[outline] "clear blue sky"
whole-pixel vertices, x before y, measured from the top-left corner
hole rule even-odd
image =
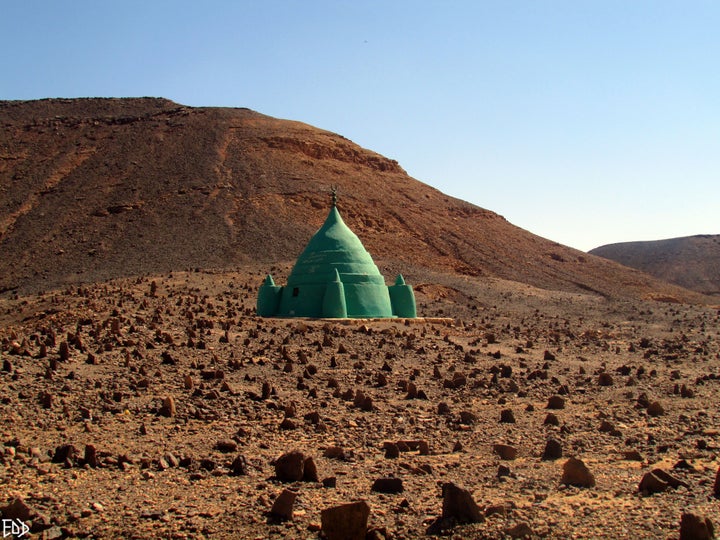
[[[341,134],[363,146],[397,160],[415,179],[505,216],[510,222],[542,236],[584,250],[614,242],[720,233],[720,1],[567,0],[282,0],[194,1],[176,0],[0,0],[0,98],[163,96],[185,105],[247,107],[272,116],[302,121]]]

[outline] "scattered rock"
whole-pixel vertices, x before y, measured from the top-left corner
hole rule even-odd
[[[638,492],[650,495],[662,492],[669,488],[669,484],[660,478],[652,472],[648,472],[644,474],[638,487]]]
[[[374,481],[371,488],[372,491],[383,493],[400,493],[404,492],[402,480],[400,478],[388,477],[383,478],[379,478]]]
[[[546,408],[549,409],[554,410],[565,409],[565,402],[564,398],[558,395],[552,395],[548,400]]]
[[[501,459],[506,460],[514,460],[517,456],[518,452],[516,448],[512,446],[504,444],[494,444],[493,449],[494,453],[498,455]]]
[[[583,461],[576,458],[569,458],[563,466],[563,472],[561,480],[562,484],[570,485],[578,487],[590,488],[595,486],[595,478],[586,466]]]
[[[486,507],[484,511],[485,517],[490,517],[496,515],[507,517],[511,512],[514,505],[513,503],[502,503],[500,504],[491,504]]]
[[[668,486],[674,489],[681,487],[689,488],[690,486],[685,482],[673,475],[660,469],[654,469],[644,475],[637,490],[641,492],[646,491],[649,493],[657,493],[660,491],[664,491],[664,489],[660,489],[659,491],[652,491],[651,488],[656,485],[660,488],[663,483],[666,487]],[[647,478],[647,483],[643,486],[643,481]],[[656,479],[660,480],[661,484],[657,484]]]
[[[302,481],[304,473],[305,457],[303,453],[297,450],[293,450],[280,456],[275,462],[275,473],[277,478],[282,481],[289,482]]]
[[[294,430],[298,427],[296,421],[291,418],[289,418],[285,417],[279,426],[280,431],[281,430]]]
[[[383,446],[385,453],[385,459],[394,459],[399,457],[400,451],[398,445],[392,442],[385,442]]]
[[[215,470],[217,463],[213,460],[208,458],[205,458],[201,459],[199,464],[201,469],[208,471],[212,471]]]
[[[224,439],[218,441],[215,446],[217,450],[223,453],[229,453],[237,451],[238,446],[237,442],[231,439]]]
[[[323,487],[328,488],[335,488],[337,483],[337,481],[336,477],[327,477],[322,480],[322,483]]]
[[[698,472],[696,468],[690,463],[686,460],[685,459],[681,459],[673,465],[672,469],[680,469],[696,473]]]
[[[96,449],[94,445],[90,444],[85,445],[83,462],[89,466],[93,468],[97,467],[99,463]]]
[[[71,464],[78,459],[79,455],[79,451],[74,445],[70,444],[66,444],[58,447],[55,450],[52,460],[53,463],[67,464]]]
[[[442,519],[452,518],[461,523],[474,522],[480,522],[484,520],[481,511],[468,490],[459,487],[451,482],[443,483],[442,490],[443,497],[442,512]]]
[[[529,538],[533,537],[534,533],[532,529],[528,524],[524,522],[520,522],[513,526],[505,529],[505,534],[513,538]]]
[[[159,460],[159,466],[161,470],[178,467],[181,461],[172,453],[168,452],[162,456]]]
[[[689,388],[684,384],[683,384],[680,389],[680,394],[682,398],[684,398],[689,399],[694,397],[695,395],[694,391],[690,388]]]
[[[236,389],[231,386],[229,382],[225,381],[223,381],[223,382],[220,386],[220,391],[222,392],[226,392],[233,396],[236,394],[235,390]]]
[[[45,409],[50,409],[52,408],[54,399],[52,394],[48,392],[42,392],[39,399],[41,406]]]
[[[243,476],[248,474],[248,467],[246,458],[242,455],[237,455],[233,461],[230,467],[230,476]]]
[[[61,361],[68,361],[70,356],[70,353],[69,346],[66,340],[60,343],[60,344],[58,352]]]
[[[680,530],[680,540],[710,540],[715,538],[713,525],[709,518],[703,517],[690,513],[684,513],[681,515]]]
[[[655,402],[651,402],[647,408],[647,414],[654,417],[664,415],[665,411],[661,403],[657,401],[653,401]]]
[[[430,455],[430,447],[428,442],[424,440],[420,440],[419,442],[418,440],[418,447],[419,455]]]
[[[172,396],[168,396],[163,399],[162,405],[159,411],[159,415],[167,417],[174,417],[176,414],[176,407],[174,398]]]
[[[630,461],[643,461],[643,458],[641,454],[636,450],[626,450],[628,451],[623,451],[623,459]]]
[[[429,286],[418,296],[428,314],[448,320],[386,321],[304,321],[305,331],[295,332],[296,321],[255,318],[253,308],[256,285],[199,271],[203,284],[185,294],[184,275],[160,286],[158,296],[135,295],[129,278],[105,284],[109,299],[95,286],[73,286],[24,300],[3,296],[5,320],[17,322],[0,330],[0,376],[3,386],[0,407],[5,412],[0,449],[0,507],[20,495],[53,518],[45,525],[33,519],[37,538],[122,535],[123,514],[138,508],[137,534],[224,537],[237,533],[237,520],[218,519],[231,496],[243,508],[241,537],[323,537],[320,510],[366,496],[374,515],[367,520],[366,538],[412,538],[422,535],[438,484],[450,481],[469,488],[491,523],[457,528],[448,537],[552,537],[574,533],[584,537],[677,535],[682,512],[697,514],[696,529],[712,519],[717,534],[715,506],[720,498],[720,471],[716,462],[720,438],[712,402],[720,383],[715,308],[628,301],[629,308],[572,295],[546,309],[540,300],[518,310],[491,290],[471,299],[462,313],[449,304],[476,292],[464,285],[462,294]],[[552,488],[552,477],[568,459],[568,454],[587,459],[596,482],[596,489]],[[623,343],[638,342],[637,328],[648,326],[654,357],[626,353]],[[446,508],[441,520],[446,530],[477,516]],[[267,462],[291,450],[300,453],[294,472],[282,473],[283,460]],[[565,361],[541,364],[546,346]],[[502,346],[488,348],[482,336],[490,330]],[[159,415],[166,396],[174,397],[175,410]],[[67,339],[68,361],[59,361],[58,344]],[[172,504],[153,508],[157,489]],[[63,295],[82,308],[65,312]],[[284,415],[296,430],[277,431]],[[607,322],[599,321],[590,304],[606,311]],[[665,415],[653,418],[655,401],[664,404]],[[372,393],[374,412],[359,410]],[[332,353],[342,360],[340,367],[328,368]],[[322,349],[323,335],[333,337],[333,347]],[[628,488],[626,475],[634,470],[636,483]],[[523,503],[511,514],[508,500]],[[419,401],[424,388],[434,401]],[[128,481],[138,489],[114,489]],[[86,350],[81,353],[75,336],[81,336]],[[111,332],[112,320],[119,321],[120,332]],[[12,356],[14,351],[29,351],[31,356]],[[505,365],[493,359],[498,348]],[[349,352],[335,353],[342,341]],[[56,368],[45,378],[51,360]],[[48,357],[39,360],[43,344]]]
[[[5,506],[0,508],[0,513],[3,519],[18,520],[25,522],[32,520],[37,515],[37,511],[26,503],[22,498],[18,497],[13,499]]]
[[[551,438],[547,440],[541,459],[545,461],[557,460],[561,458],[563,453],[562,450],[562,446],[561,442],[556,439]]]
[[[358,408],[364,411],[368,411],[368,412],[373,410],[373,401],[371,397],[366,395],[363,391],[359,390],[354,393],[354,397],[352,397],[352,390],[349,390],[350,393],[348,397],[353,400],[354,407]]]
[[[336,446],[330,446],[325,449],[322,456],[331,459],[335,459],[342,460],[346,459],[346,455],[345,451],[342,447]]]
[[[500,420],[501,423],[514,423],[516,422],[514,414],[512,410],[510,409],[505,409],[501,411]]]
[[[65,533],[70,531],[64,527],[62,528],[58,526],[50,526],[52,527],[43,530],[40,538],[43,540],[57,540],[69,537]]]
[[[365,540],[367,532],[367,524],[370,513],[370,507],[365,501],[358,501],[324,509],[321,513],[321,527],[326,539],[327,540]]]
[[[293,507],[298,493],[288,489],[284,489],[275,500],[271,509],[270,512],[271,517],[283,521],[293,519]]]
[[[303,468],[302,480],[308,482],[319,482],[318,470],[314,461],[312,457],[306,457],[304,461]]]

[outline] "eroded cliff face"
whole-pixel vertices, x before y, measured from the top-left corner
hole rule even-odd
[[[591,292],[607,296],[658,296],[681,300],[695,298],[688,292],[659,283],[645,275],[536,236],[513,225],[497,214],[451,197],[408,176],[396,161],[362,148],[339,135],[298,122],[275,119],[247,109],[185,107],[164,99],[129,98],[125,99],[56,99],[22,102],[0,102],[0,286],[1,290],[45,289],[112,278],[192,268],[234,267],[253,262],[275,263],[293,261],[327,214],[330,186],[337,186],[344,218],[379,264],[408,273],[430,270],[467,275],[497,277],[545,288]]]

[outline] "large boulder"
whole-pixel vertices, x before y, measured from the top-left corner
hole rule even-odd
[[[327,540],[365,540],[367,532],[367,524],[370,512],[370,506],[364,501],[358,501],[324,509],[321,513],[321,528]]]

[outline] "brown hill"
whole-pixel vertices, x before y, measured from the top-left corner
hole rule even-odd
[[[662,283],[642,273],[552,242],[513,226],[497,214],[446,195],[409,177],[396,162],[360,147],[341,136],[302,123],[275,119],[246,109],[185,107],[164,99],[142,98],[134,99],[58,99],[0,102],[0,291],[36,290],[119,277],[199,267],[229,268],[258,262],[264,267],[293,261],[326,214],[330,185],[338,185],[342,215],[386,272],[400,270],[419,281],[423,271],[494,277],[521,282],[548,289],[591,292],[614,297],[650,297],[698,301],[702,298],[688,291]]]
[[[674,284],[709,295],[720,295],[720,235],[699,235],[654,241],[642,241],[611,244],[592,249],[590,253],[642,271]]]

